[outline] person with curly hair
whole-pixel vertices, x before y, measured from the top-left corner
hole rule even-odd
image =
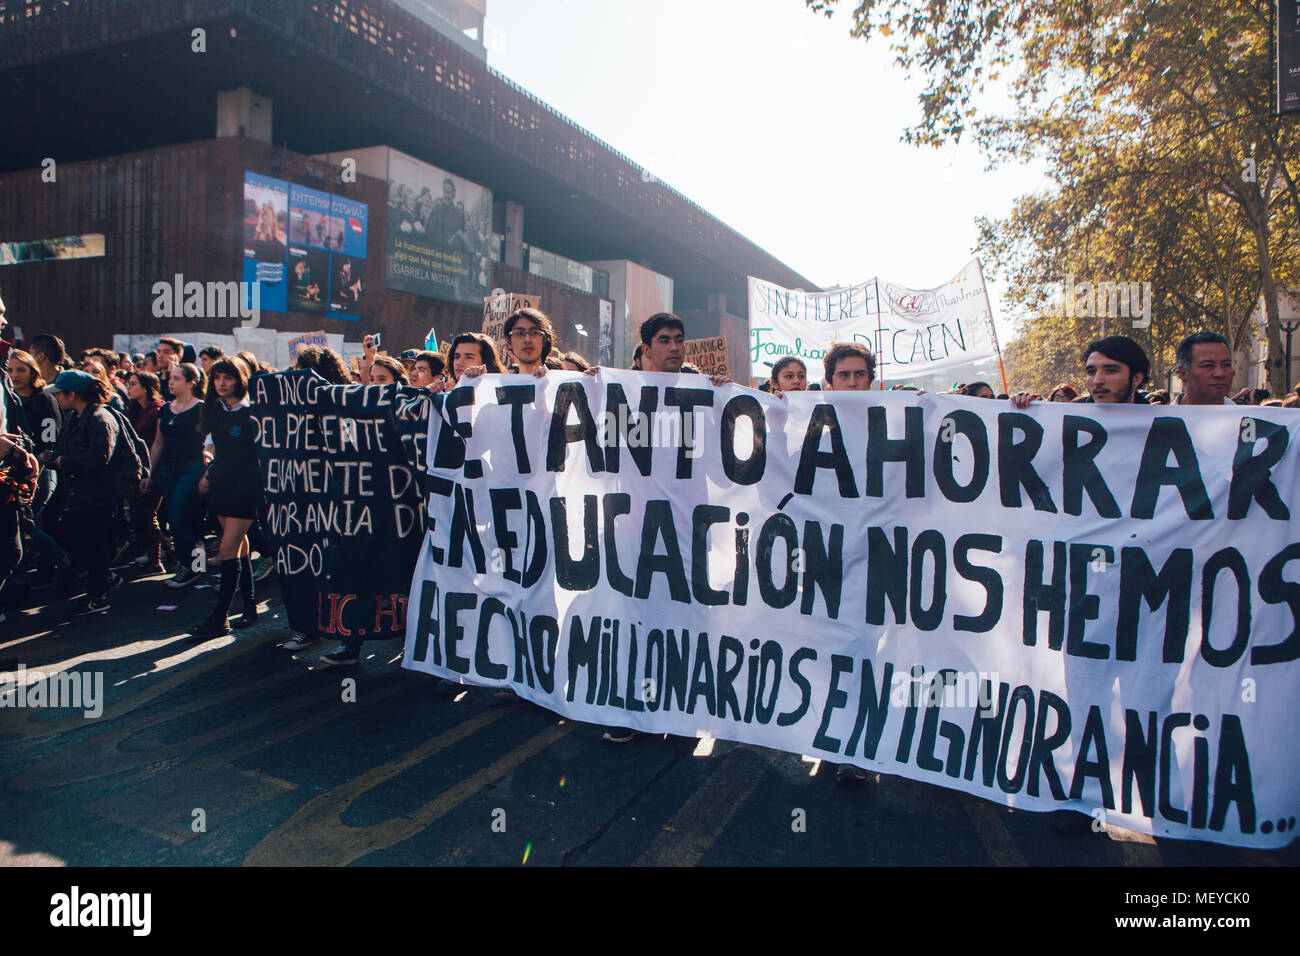
[[[298,369],[311,369],[332,384],[352,384],[352,378],[343,359],[337,352],[322,346],[305,346],[299,350],[294,367]]]
[[[1048,398],[1048,402],[1073,402],[1078,396],[1078,392],[1073,386],[1068,383],[1059,383],[1051,392]]]
[[[455,386],[468,369],[482,366],[485,373],[501,373],[503,369],[495,346],[489,337],[481,333],[471,332],[463,332],[453,338],[449,349],[450,363],[450,372],[447,383],[448,391]]]

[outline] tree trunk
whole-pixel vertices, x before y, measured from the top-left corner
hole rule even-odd
[[[1267,220],[1267,210],[1263,203],[1252,202],[1249,219],[1255,242],[1266,318],[1267,370],[1267,387],[1273,395],[1280,396],[1286,392],[1285,354],[1281,337],[1278,296],[1271,263],[1271,257],[1268,246]]]

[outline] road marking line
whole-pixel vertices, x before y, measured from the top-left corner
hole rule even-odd
[[[342,866],[414,836],[465,801],[574,730],[577,725],[569,720],[553,725],[410,813],[368,826],[353,827],[343,824],[340,817],[358,797],[442,750],[516,711],[491,707],[399,757],[373,769],[308,802],[253,847],[243,861],[244,866],[269,865]]]
[[[986,850],[992,863],[999,866],[1028,866],[1027,862],[1003,822],[994,806],[981,798],[959,794],[963,806]]]
[[[137,709],[165,694],[187,680],[194,678],[240,654],[275,640],[279,640],[295,632],[285,630],[268,633],[265,637],[221,649],[192,667],[174,674],[143,690],[139,694],[131,695],[105,707],[103,714],[98,718],[98,722],[106,722]],[[35,719],[37,711],[33,711],[31,718],[16,729],[12,736],[6,731],[6,740],[53,736],[66,730],[87,727],[87,720],[79,714],[65,718],[45,721]]]
[[[636,862],[637,866],[694,866],[704,856],[741,806],[747,801],[765,772],[777,756],[775,752],[762,748],[748,748],[741,750],[731,750],[703,783],[682,806]]]
[[[256,694],[292,678],[301,676],[301,672],[287,671],[248,685],[242,685],[153,714],[126,722],[54,753],[9,780],[7,786],[10,791],[22,792],[89,780],[153,764],[198,748],[212,741],[267,722],[311,699],[336,694],[337,688],[319,688],[313,693],[290,698],[273,706],[260,708],[241,720],[219,725],[211,730],[168,745],[161,744],[136,751],[121,751],[121,744],[142,731],[193,712],[222,703],[232,698]]]
[[[411,683],[394,680],[386,687],[372,688],[367,686],[363,700],[309,716],[277,728],[269,733],[226,749],[201,760],[195,765],[202,769],[213,769],[300,734],[344,715],[357,713],[402,691],[412,689]],[[338,696],[338,689],[331,686],[322,693],[312,695],[312,699]]]

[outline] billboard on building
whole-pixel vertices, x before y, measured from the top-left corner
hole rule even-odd
[[[0,266],[16,265],[34,262],[103,257],[105,253],[105,235],[96,233],[37,240],[0,242]]]
[[[288,183],[246,170],[244,184],[243,223],[244,258],[242,279],[249,286],[256,281],[260,288],[260,308],[272,311],[287,311],[286,265],[288,245]]]
[[[1275,33],[1276,37],[1277,91],[1277,110],[1278,114],[1300,113],[1300,0],[1277,0],[1276,5],[1277,20]]]
[[[394,150],[388,150],[388,192],[386,288],[478,306],[490,292],[492,221],[492,191]]]
[[[244,282],[260,281],[261,309],[324,316],[352,321],[359,320],[368,281],[366,277],[366,249],[368,229],[368,206],[364,203],[246,171],[244,193]]]

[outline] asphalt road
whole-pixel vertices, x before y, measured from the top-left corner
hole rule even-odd
[[[401,670],[399,642],[369,644],[357,668],[328,668],[317,662],[332,646],[322,643],[295,656],[275,646],[290,635],[274,587],[259,586],[266,610],[258,626],[230,637],[198,642],[187,633],[208,613],[215,590],[167,590],[159,577],[130,580],[114,592],[110,613],[68,621],[53,607],[10,608],[0,630],[0,658],[48,673],[103,674],[103,712],[95,718],[67,708],[0,708],[0,863],[90,866],[189,865],[741,865],[1296,865],[1300,844],[1269,852],[1151,838],[1119,830],[1059,834],[1038,813],[1014,812],[977,798],[895,777],[837,784],[833,766],[807,758],[733,743],[644,736],[619,747],[601,741],[600,730],[479,688],[439,697],[429,677]]]

